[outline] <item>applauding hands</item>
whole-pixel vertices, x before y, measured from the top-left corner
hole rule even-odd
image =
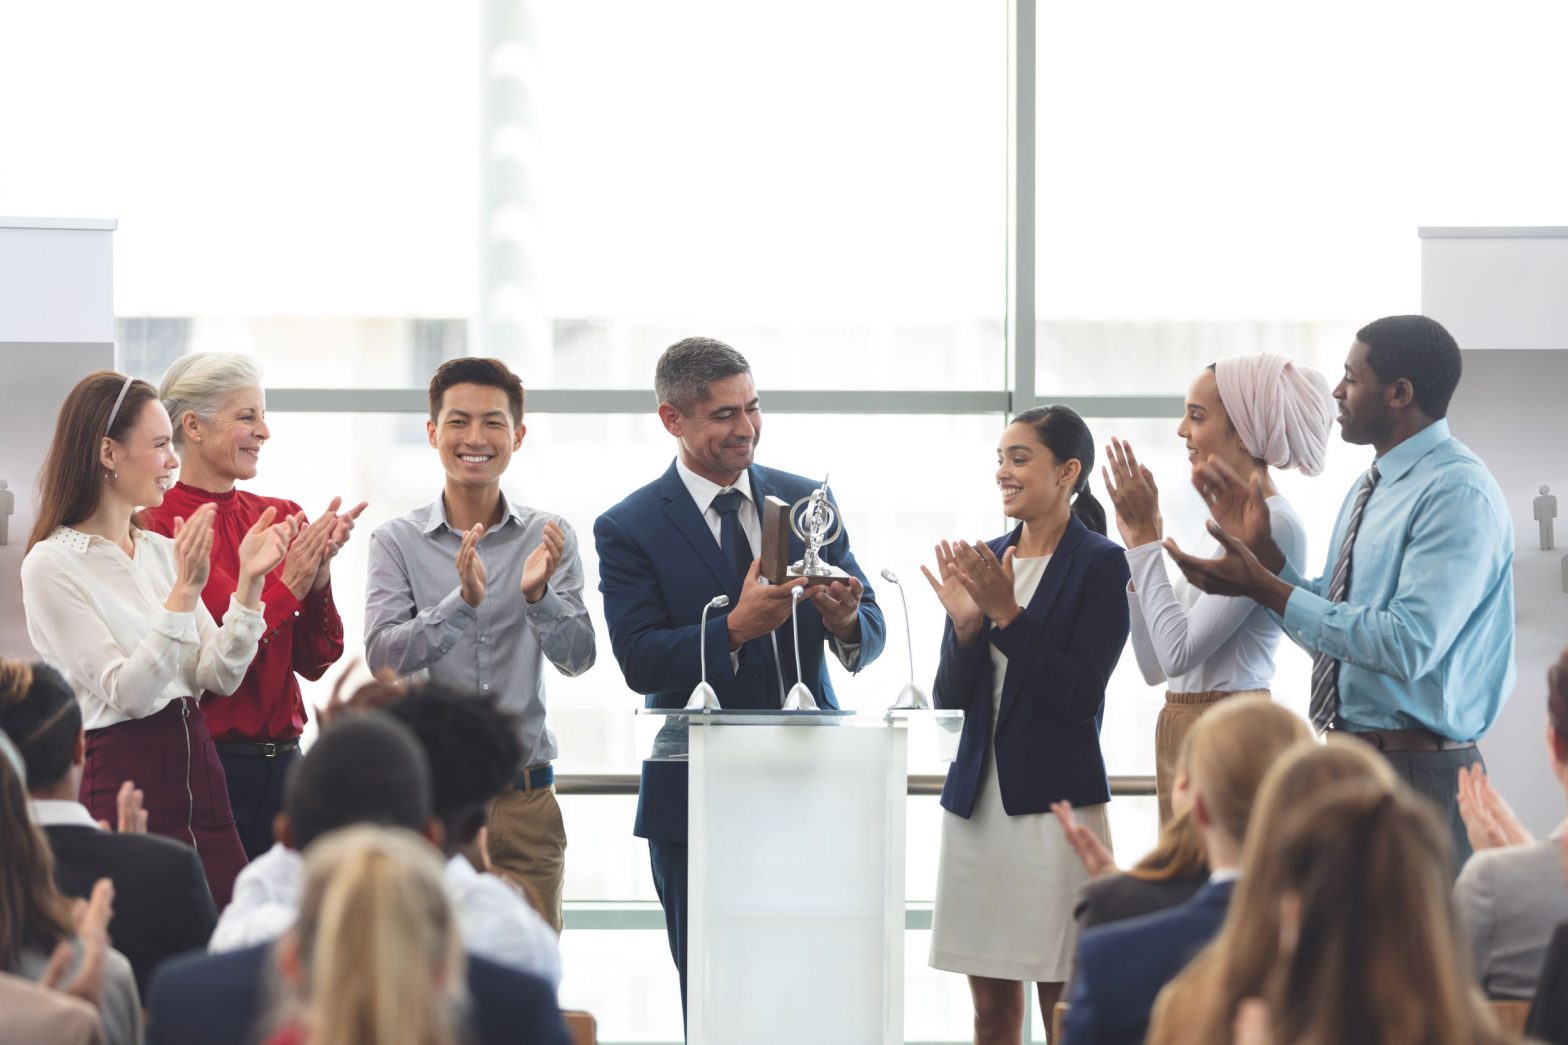
[[[1007,627],[1021,611],[1014,594],[1013,558],[1015,549],[1009,546],[1000,560],[985,542],[943,541],[935,547],[939,578],[922,564],[921,570],[942,603],[954,625],[956,637],[960,645],[968,645],[978,636],[982,620],[987,616],[999,627]]]

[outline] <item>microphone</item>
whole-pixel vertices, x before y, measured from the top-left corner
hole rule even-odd
[[[796,587],[792,592],[791,614],[797,682],[792,686],[783,703],[783,710],[817,710],[818,705],[811,692],[802,679],[799,633],[797,611],[799,603],[804,593],[804,587]]]
[[[900,592],[906,627],[906,648],[908,653],[910,674],[909,681],[889,710],[916,709],[929,709],[931,705],[929,696],[915,684],[911,626],[907,606],[907,596],[897,576],[889,569],[882,569],[881,577],[894,585]]]
[[[700,671],[700,682],[694,689],[683,709],[690,711],[708,711],[721,709],[716,692],[706,680],[706,659],[705,655],[706,637],[706,618],[710,610],[723,608],[729,605],[729,596],[721,594],[715,597],[706,604],[702,611],[699,629]]]

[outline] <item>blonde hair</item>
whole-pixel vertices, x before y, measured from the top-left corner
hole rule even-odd
[[[1155,847],[1127,872],[1127,876],[1146,881],[1166,881],[1207,873],[1208,866],[1202,838],[1189,806],[1167,822],[1161,830]],[[1194,731],[1189,731],[1183,739],[1176,766],[1176,777],[1187,776],[1189,790]]]
[[[1295,743],[1311,739],[1310,729],[1300,717],[1266,699],[1254,697],[1235,697],[1223,702],[1203,716],[1194,727],[1190,774],[1195,804],[1201,800],[1210,819],[1237,843],[1243,843],[1259,786],[1276,758]]]
[[[260,367],[249,357],[235,354],[207,352],[187,355],[178,359],[166,370],[159,383],[158,394],[172,422],[174,443],[177,448],[183,446],[182,418],[186,412],[194,413],[201,422],[210,423],[226,398],[236,391],[261,385]]]
[[[356,1045],[365,1041],[385,1045],[456,1045],[466,967],[454,915],[443,891],[439,856],[429,844],[407,830],[360,825],[334,832],[312,843],[305,855],[305,881],[298,922],[291,932],[299,967],[292,1015],[303,1020],[311,1045]]]
[[[1258,789],[1253,821],[1243,850],[1242,871],[1220,932],[1159,995],[1152,1014],[1148,1041],[1160,1045],[1189,1042],[1217,1045],[1230,1043],[1236,1009],[1242,999],[1260,995],[1278,958],[1279,929],[1280,865],[1277,856],[1281,834],[1290,812],[1330,786],[1356,780],[1373,789],[1393,790],[1402,785],[1386,760],[1361,741],[1332,739],[1324,746],[1308,743],[1296,745],[1279,758]]]

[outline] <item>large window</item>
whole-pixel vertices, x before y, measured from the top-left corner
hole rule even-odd
[[[833,677],[848,706],[873,710],[892,700],[909,672],[899,594],[876,575],[890,567],[906,582],[916,680],[930,686],[943,615],[918,572],[935,539],[999,534],[993,445],[1009,411],[1066,398],[1083,411],[1098,439],[1129,438],[1159,477],[1168,533],[1193,546],[1203,520],[1174,431],[1182,393],[1199,368],[1228,354],[1279,350],[1336,377],[1355,329],[1378,315],[1419,310],[1417,225],[1568,224],[1568,139],[1555,131],[1568,82],[1558,51],[1568,25],[1562,4],[1506,0],[1480,8],[1408,2],[1263,5],[1236,0],[1104,5],[1026,0],[812,0],[783,6],[703,0],[284,1],[254,10],[188,0],[86,1],[0,7],[0,213],[115,217],[119,365],[149,379],[190,350],[246,351],[265,366],[275,434],[254,487],[318,509],[334,494],[372,502],[359,535],[334,572],[353,652],[359,651],[367,529],[435,498],[442,474],[425,440],[421,389],[441,360],[477,351],[507,358],[530,386],[529,433],[505,485],[512,496],[563,514],[579,534],[601,648],[596,668],[549,684],[564,773],[632,773],[636,762],[626,690],[604,634],[591,529],[594,516],[666,467],[674,448],[652,414],[651,365],[665,345],[694,332],[728,339],[751,358],[765,406],[764,462],[833,481],[858,555],[889,617],[888,651],[857,678]],[[629,796],[570,796],[565,1001],[595,1010],[606,1042],[676,1041],[679,1010]],[[919,906],[933,895],[938,824],[933,799],[911,799],[907,1032],[911,1042],[966,1039],[970,1004],[961,978],[926,970]],[[1163,693],[1144,684],[1128,650],[1112,682],[1101,739],[1113,774],[1151,774],[1153,721]],[[1324,477],[1283,476],[1279,484],[1309,525],[1309,573],[1322,566],[1333,515],[1367,451],[1335,442]],[[1111,822],[1124,863],[1146,846],[1154,829],[1149,799],[1117,798]],[[1307,659],[1286,642],[1277,660],[1276,697],[1305,708]]]

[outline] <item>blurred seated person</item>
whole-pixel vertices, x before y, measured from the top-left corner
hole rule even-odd
[[[0,726],[18,747],[25,765],[34,820],[46,836],[55,858],[55,880],[62,894],[85,899],[101,877],[113,881],[117,900],[109,932],[119,951],[130,961],[139,991],[145,993],[152,970],[164,958],[206,945],[218,917],[200,860],[191,846],[146,832],[146,815],[131,781],[121,786],[119,831],[104,828],[78,800],[86,757],[86,742],[80,708],[66,678],[47,665],[0,659]]]
[[[460,695],[434,684],[415,686],[389,700],[382,684],[375,684],[376,703],[410,729],[422,749],[429,772],[429,807],[438,829],[425,835],[445,853],[444,883],[457,915],[468,951],[539,976],[558,986],[561,973],[557,934],[509,881],[474,866],[463,850],[478,851],[474,843],[486,819],[489,803],[516,779],[522,757],[514,722],[493,697]],[[328,817],[303,833],[294,817],[293,797],[310,803],[311,781],[322,782],[318,775],[297,773],[301,788],[290,787],[278,843],[245,869],[237,883],[234,902],[224,911],[210,948],[215,952],[274,940],[294,921],[303,871],[301,852],[324,831],[364,820]],[[318,795],[329,804],[338,786],[353,791],[369,782],[354,765],[332,768],[337,784]]]
[[[36,983],[53,984],[63,977],[92,982],[89,992],[98,1006],[103,1037],[107,1045],[136,1045],[142,1041],[142,1015],[133,973],[125,956],[107,947],[107,927],[114,886],[106,882],[94,889],[94,902],[79,909],[83,919],[54,884],[52,853],[43,835],[30,820],[25,789],[25,767],[19,752],[4,733],[0,733],[0,971]],[[0,1013],[0,1033],[5,1032],[4,1015]]]
[[[1481,765],[1459,769],[1459,807],[1474,853],[1463,867],[1454,888],[1454,901],[1481,987],[1489,997],[1497,999],[1528,999],[1533,997],[1554,928],[1568,919],[1568,892],[1559,869],[1558,847],[1568,823],[1559,826],[1547,840],[1535,841],[1491,785]],[[1552,769],[1564,791],[1568,793],[1568,653],[1566,649],[1548,672],[1545,742]]]
[[[1069,1043],[1142,1043],[1157,994],[1218,931],[1223,922],[1239,872],[1241,857],[1258,788],[1272,763],[1293,745],[1311,740],[1306,721],[1261,697],[1234,695],[1216,705],[1193,725],[1190,775],[1193,798],[1192,815],[1202,835],[1206,861],[1211,870],[1209,882],[1187,903],[1152,914],[1091,929],[1081,938],[1064,1030]]]
[[[382,711],[346,712],[326,727],[298,765],[287,786],[281,845],[300,844],[308,861],[312,846],[338,828],[369,824],[412,830],[439,849],[444,830],[432,814],[430,773],[422,747],[405,726]],[[284,861],[272,861],[270,876],[236,884],[236,901],[252,908],[247,930],[271,924],[265,942],[213,954],[186,956],[164,964],[154,975],[149,996],[148,1041],[160,1045],[250,1045],[279,1030],[268,1006],[277,995],[275,942],[297,924],[304,887],[304,865],[296,851],[292,874]],[[523,1041],[562,1045],[567,1042],[551,982],[469,953],[465,975],[471,1006],[466,1042],[488,1045],[512,1045]],[[240,884],[257,895],[242,896]],[[372,955],[357,954],[359,962],[368,962]]]

